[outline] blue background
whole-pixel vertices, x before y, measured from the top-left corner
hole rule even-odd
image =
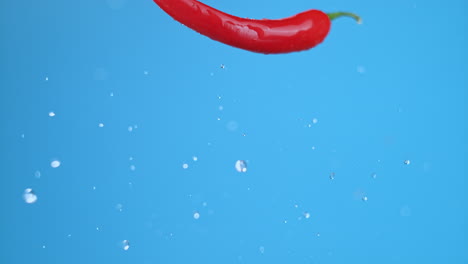
[[[263,18],[281,18],[311,8],[329,11],[353,11],[364,17],[362,26],[347,18],[334,21],[329,35],[321,45],[308,51],[283,55],[255,54],[218,43],[196,33],[174,21],[149,0],[14,1],[2,0],[0,4],[0,112],[1,128],[0,147],[1,263],[261,263],[468,263],[466,175],[467,24],[467,4],[464,0],[435,1],[313,0],[278,1],[256,0],[208,0],[204,2],[226,12],[244,17]],[[38,197],[37,203],[27,204],[22,197],[25,188],[32,188]],[[238,173],[233,166],[237,160],[247,160],[247,173]],[[56,158],[62,162],[60,167],[52,168],[49,163]],[[123,251],[122,240],[130,240],[130,249]]]

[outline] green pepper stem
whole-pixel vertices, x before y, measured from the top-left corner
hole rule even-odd
[[[362,23],[362,19],[357,15],[352,13],[346,12],[336,12],[332,13],[329,13],[327,14],[330,20],[333,20],[337,18],[345,16],[350,17],[356,20],[358,24],[360,24]]]

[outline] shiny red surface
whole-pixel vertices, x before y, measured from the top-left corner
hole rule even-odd
[[[274,20],[266,19],[260,19],[262,20],[242,18],[230,15],[199,2],[195,0],[153,0],[157,5],[177,21],[194,30],[214,40],[239,48],[255,52],[268,54],[281,53],[286,53],[305,50],[312,48],[322,42],[327,35],[330,29],[330,20],[326,14],[318,10],[309,10],[287,18]]]

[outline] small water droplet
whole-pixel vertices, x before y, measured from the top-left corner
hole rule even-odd
[[[128,250],[130,246],[130,242],[127,240],[123,240],[122,242],[122,246],[123,250],[127,251]]]
[[[41,172],[39,171],[35,171],[34,175],[35,177],[35,178],[39,179],[41,176]]]
[[[130,169],[131,171],[135,171],[136,169],[135,165],[130,165]]]
[[[50,166],[53,168],[58,168],[61,164],[62,163],[58,160],[53,160],[52,162],[51,160]]]
[[[221,64],[220,67],[221,69],[225,69],[225,65],[223,64]]]
[[[129,132],[132,132],[133,131],[133,127],[132,126],[128,126],[128,128],[127,128]]]
[[[56,115],[55,112],[52,111],[48,113],[49,117],[54,117]]]
[[[404,160],[404,164],[407,165],[409,165],[411,163],[410,160]]]
[[[238,172],[246,172],[247,170],[247,163],[243,160],[239,160],[235,163],[235,167]]]
[[[374,180],[375,179],[377,178],[377,174],[376,173],[372,173],[371,176]]]
[[[260,246],[259,248],[259,252],[262,254],[264,254],[265,250],[264,246]]]
[[[365,197],[362,197],[363,202],[364,201],[368,201],[368,197],[367,196],[363,196]]]
[[[150,73],[147,71],[142,72],[145,74],[143,75],[148,75]]]
[[[310,213],[308,212],[304,212],[303,214],[304,218],[309,219],[310,217]]]
[[[198,157],[196,156],[194,156],[192,157],[193,161],[198,161]]]
[[[114,95],[114,93],[112,91],[110,94],[110,97],[113,97]]]
[[[98,125],[100,128],[104,127],[104,124],[103,123],[99,123]]]
[[[198,212],[194,212],[193,217],[194,219],[198,220],[200,217],[200,213]]]
[[[333,171],[332,174],[331,172],[329,176],[330,180],[334,180],[335,178],[335,174]]]
[[[318,119],[317,118],[313,118],[312,121],[313,124],[317,124],[318,123]]]
[[[30,188],[26,188],[23,194],[23,198],[26,203],[31,204],[36,202],[37,201],[37,197],[33,190]]]
[[[45,81],[48,81],[50,79],[47,77],[45,77]]]
[[[366,71],[365,67],[363,66],[358,66],[357,68],[357,72],[361,74],[365,73]]]
[[[186,163],[185,163],[182,165],[183,169],[188,169],[189,165]]]
[[[117,205],[116,203],[115,209],[119,211],[120,212],[124,211],[123,210],[123,205],[119,203]]]

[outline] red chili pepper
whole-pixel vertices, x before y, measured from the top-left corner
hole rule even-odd
[[[158,6],[176,20],[190,28],[214,40],[239,48],[255,52],[268,54],[277,53],[286,53],[305,50],[309,49],[321,43],[328,34],[332,20],[338,17],[345,16],[349,16],[355,19],[360,23],[360,18],[355,14],[344,12],[340,12],[327,14],[318,10],[309,10],[284,19],[263,19],[259,20],[255,19],[242,18],[227,14],[195,0],[153,0]]]

